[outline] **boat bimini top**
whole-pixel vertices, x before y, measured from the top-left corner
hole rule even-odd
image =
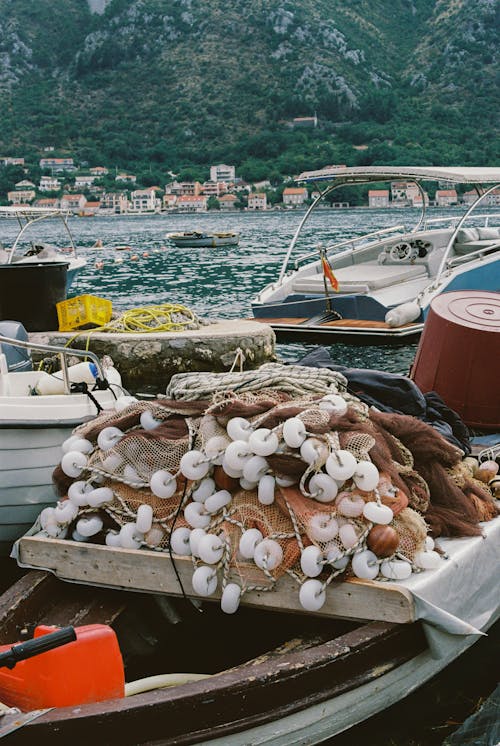
[[[73,236],[68,225],[68,218],[72,215],[72,211],[54,208],[34,207],[27,205],[18,205],[14,206],[0,206],[0,218],[9,219],[17,219],[20,230],[14,242],[10,248],[6,249],[7,255],[6,264],[12,263],[16,250],[24,235],[32,225],[41,221],[53,218],[59,218],[62,222],[69,238],[71,253],[76,257],[77,251]]]

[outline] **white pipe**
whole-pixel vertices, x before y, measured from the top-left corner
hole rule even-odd
[[[212,677],[210,674],[180,673],[175,674],[165,674],[148,677],[131,682],[125,684],[125,697],[134,696],[138,694],[143,693],[157,689],[178,686]]]

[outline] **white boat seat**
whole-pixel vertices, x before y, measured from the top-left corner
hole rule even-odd
[[[495,240],[489,239],[471,241],[466,243],[461,243],[455,242],[453,248],[455,254],[461,256],[489,247],[500,241],[500,237]]]
[[[388,287],[395,284],[427,276],[426,266],[420,265],[391,265],[366,264],[362,265],[354,265],[333,270],[339,284],[339,293],[363,293]],[[324,283],[322,273],[314,276],[299,278],[294,282],[292,287],[294,292],[303,293],[324,293]]]

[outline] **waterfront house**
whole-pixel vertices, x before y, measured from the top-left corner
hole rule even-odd
[[[100,201],[87,201],[82,209],[79,214],[84,217],[92,217],[96,215],[100,208]]]
[[[215,182],[234,182],[235,178],[235,167],[224,164],[218,164],[210,167],[210,181]]]
[[[126,213],[128,208],[128,198],[126,192],[104,192],[101,197],[101,204],[99,212],[102,214],[106,213],[111,214],[117,214]]]
[[[116,175],[115,180],[117,182],[132,183],[136,183],[137,179],[137,177],[136,176],[132,174],[128,174],[124,172],[121,172]]]
[[[170,193],[166,193],[163,197],[163,206],[165,210],[170,210],[175,208],[177,203],[178,195]]]
[[[235,204],[238,200],[238,196],[231,194],[225,194],[219,198],[219,203],[221,211],[228,211],[236,209]]]
[[[267,210],[267,197],[265,193],[256,192],[248,194],[248,210]]]
[[[184,212],[205,212],[207,208],[208,197],[204,195],[189,195],[185,194],[179,196],[177,200],[177,209]]]
[[[130,212],[159,212],[161,207],[161,200],[156,197],[156,192],[160,188],[152,186],[145,189],[141,189],[131,192],[130,203]]]
[[[43,170],[50,170],[52,174],[57,173],[63,173],[65,172],[70,173],[75,171],[76,167],[74,164],[73,158],[42,158],[39,162],[40,168]]]
[[[308,198],[308,193],[306,188],[286,187],[283,192],[283,204],[288,207],[296,207],[300,206],[304,204]]]
[[[219,197],[227,192],[228,186],[226,182],[219,182],[207,181],[202,184],[200,192],[208,196],[212,196]]]
[[[440,190],[437,190],[435,194],[435,201],[437,206],[448,206],[457,204],[458,200],[457,193],[455,189],[444,189]]]
[[[201,192],[201,185],[198,181],[192,182],[181,182],[173,181],[165,185],[165,192],[179,196],[187,195],[190,196],[198,196]]]
[[[39,184],[39,191],[43,192],[46,191],[58,191],[61,187],[61,182],[56,178],[52,176],[41,176]]]
[[[35,189],[36,187],[34,183],[26,179],[23,179],[15,184],[15,189],[18,190]]]
[[[17,187],[15,191],[9,191],[7,194],[7,199],[12,203],[20,203],[24,204],[29,203],[36,198],[36,193],[34,189],[17,189]]]
[[[39,198],[34,202],[34,206],[39,207],[52,209],[56,209],[60,207],[60,200],[56,198]]]
[[[80,212],[82,212],[86,202],[86,197],[82,194],[64,194],[60,200],[60,204],[62,209],[69,210],[77,214]]]
[[[368,190],[368,202],[370,208],[384,208],[389,206],[389,190],[381,189],[377,189],[373,190]]]
[[[97,177],[93,175],[81,175],[75,177],[75,183],[74,185],[75,189],[86,189],[90,188],[93,184]]]

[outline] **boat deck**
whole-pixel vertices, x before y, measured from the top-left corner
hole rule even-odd
[[[276,332],[278,340],[290,338],[296,341],[303,340],[312,340],[319,336],[324,343],[329,338],[350,338],[357,341],[363,341],[368,338],[373,341],[379,339],[385,343],[391,340],[397,340],[415,337],[421,333],[424,324],[417,322],[409,323],[397,328],[391,327],[384,321],[349,319],[327,319],[323,320],[312,318],[302,317],[264,318],[260,317],[253,320],[268,325]]]

